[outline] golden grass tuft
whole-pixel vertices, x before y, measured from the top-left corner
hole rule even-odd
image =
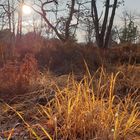
[[[51,140],[55,139],[70,140],[88,140],[92,139],[97,140],[140,140],[140,105],[138,99],[133,95],[129,95],[122,99],[121,99],[116,95],[114,95],[115,90],[116,86],[116,81],[120,74],[120,71],[115,74],[106,75],[106,74],[102,68],[97,72],[92,77],[88,71],[87,74],[81,81],[77,82],[73,75],[69,76],[67,80],[67,85],[63,88],[56,85],[54,89],[55,91],[55,97],[45,105],[36,105],[37,114],[34,114],[34,118],[37,122],[34,124],[27,123],[23,116],[17,111],[8,105],[7,106],[11,108],[19,117],[23,122],[25,126],[32,135],[35,139],[41,140],[46,138]],[[97,75],[99,76],[98,81],[95,86],[94,81]]]

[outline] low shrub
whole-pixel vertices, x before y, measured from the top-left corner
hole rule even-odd
[[[5,64],[3,68],[0,69],[0,92],[2,96],[5,93],[12,94],[10,95],[14,94],[14,95],[18,93],[23,93],[27,92],[31,85],[31,80],[37,78],[37,76],[39,73],[36,59],[32,56],[34,55],[27,54],[24,59],[20,62],[14,62],[10,61]]]

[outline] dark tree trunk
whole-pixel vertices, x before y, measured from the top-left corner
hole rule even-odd
[[[110,4],[110,0],[107,0],[105,4],[106,7],[105,12],[104,18],[102,26],[101,35],[101,44],[102,42],[101,46],[102,48],[104,44],[104,40],[107,26],[108,19],[109,13],[109,8],[108,8]]]
[[[11,32],[11,9],[9,0],[8,1],[7,3],[8,7],[8,12],[7,10],[8,18],[9,29]]]
[[[91,13],[93,20],[93,21],[95,28],[96,42],[98,46],[101,46],[100,38],[99,27],[99,21],[97,9],[96,2],[96,0],[92,0],[91,3]]]
[[[107,48],[109,43],[111,32],[113,24],[114,19],[117,6],[118,0],[114,0],[114,2],[111,16],[108,28],[105,40],[104,47],[105,48]]]
[[[65,34],[65,40],[68,40],[70,37],[70,28],[69,30],[70,26],[74,12],[75,2],[75,0],[71,0],[71,4],[69,16],[67,21],[66,21]]]
[[[70,29],[72,18],[75,12],[75,8],[74,10],[75,6],[76,0],[71,0],[71,5],[69,10],[70,10],[67,20],[66,18],[65,26],[64,28],[65,28],[64,34],[60,32],[59,31],[57,27],[58,26],[53,25],[49,20],[46,14],[47,14],[45,8],[44,10],[44,6],[45,6],[50,3],[53,3],[58,4],[56,0],[49,0],[51,1],[47,1],[43,3],[41,3],[41,12],[33,8],[34,11],[41,15],[44,20],[48,25],[55,33],[58,38],[63,42],[67,42],[70,38],[71,36]]]
[[[99,21],[97,8],[96,4],[96,0],[92,0],[91,3],[91,14],[93,19],[93,23],[95,27],[96,41],[98,47],[103,48],[107,48],[109,43],[111,32],[113,24],[114,19],[117,6],[118,0],[114,0],[113,6],[112,9],[111,16],[110,20],[108,20],[110,5],[110,0],[106,0],[105,5],[105,10],[104,19],[102,25],[103,26],[100,26]]]
[[[24,0],[20,0],[20,5],[19,3],[20,8],[18,14],[18,21],[17,34],[17,35],[20,39],[22,35],[22,6],[24,2]]]

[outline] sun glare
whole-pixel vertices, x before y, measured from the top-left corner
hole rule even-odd
[[[27,15],[31,14],[31,8],[29,6],[25,5],[23,5],[22,10],[25,15]]]

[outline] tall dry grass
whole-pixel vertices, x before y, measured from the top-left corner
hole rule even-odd
[[[102,68],[96,72],[92,77],[88,70],[87,75],[83,77],[84,78],[80,81],[78,83],[73,75],[68,77],[66,87],[62,88],[56,85],[53,85],[55,92],[55,97],[44,105],[39,105],[41,104],[36,105],[37,114],[33,114],[36,121],[35,125],[29,122],[24,118],[24,114],[11,107],[8,105],[6,105],[15,112],[23,122],[26,128],[31,135],[29,139],[35,139],[40,140],[44,139],[55,140],[91,140],[89,139],[98,140],[140,140],[140,108],[138,96],[133,95],[129,95],[122,99],[121,99],[116,95],[114,94],[116,86],[116,82],[121,72],[114,74],[107,75]],[[96,81],[96,86],[94,80],[97,80],[97,76],[99,76],[98,81]]]

